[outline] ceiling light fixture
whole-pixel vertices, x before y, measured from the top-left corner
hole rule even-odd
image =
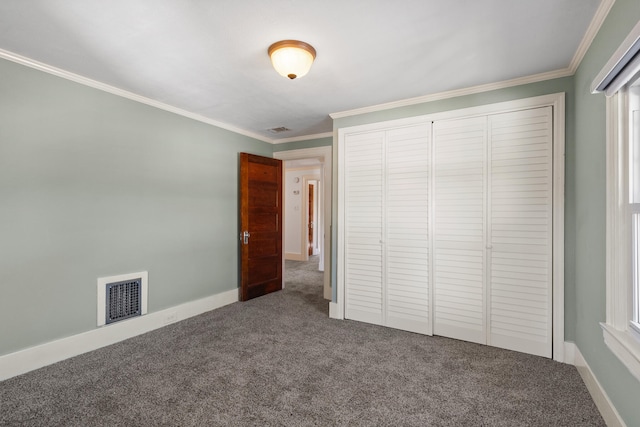
[[[305,42],[294,40],[284,40],[274,43],[269,47],[268,52],[275,70],[281,75],[290,79],[294,79],[306,75],[310,69],[313,62],[316,56],[316,51],[312,46]]]

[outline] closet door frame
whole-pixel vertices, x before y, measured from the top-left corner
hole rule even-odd
[[[564,362],[572,360],[570,344],[565,352],[564,331],[564,199],[565,175],[565,92],[461,109],[402,119],[369,124],[338,129],[337,150],[338,175],[337,184],[337,215],[335,223],[337,231],[336,260],[337,274],[335,298],[330,304],[330,318],[344,319],[345,284],[344,279],[344,203],[345,185],[343,177],[344,165],[344,143],[346,135],[387,129],[434,121],[487,115],[549,106],[553,107],[553,258],[552,310],[553,330],[553,360]]]

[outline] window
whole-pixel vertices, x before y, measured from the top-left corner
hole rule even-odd
[[[597,77],[592,88],[596,92],[604,92],[607,97],[607,222],[606,238],[607,244],[606,322],[602,326],[605,344],[617,356],[636,378],[640,379],[640,21]]]

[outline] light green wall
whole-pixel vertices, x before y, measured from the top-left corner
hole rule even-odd
[[[590,94],[590,84],[640,18],[640,0],[617,0],[575,75],[576,99],[575,188],[573,199],[575,204],[576,252],[576,344],[628,426],[640,426],[640,384],[605,346],[599,322],[605,321],[606,312],[605,301],[605,96]]]
[[[325,146],[331,146],[333,142],[332,137],[325,137],[327,138],[322,138],[300,141],[278,144],[274,145],[273,151],[276,152],[293,150],[302,149],[315,148]]]
[[[149,274],[149,312],[237,288],[237,177],[238,153],[244,151],[271,156],[271,145],[81,85],[4,60],[0,61],[0,295],[0,355],[96,328],[96,281],[98,277],[148,270]]]
[[[149,271],[149,312],[237,288],[237,156],[242,151],[269,156],[271,152],[331,145],[332,138],[271,145],[86,87],[0,59],[0,291],[0,324],[21,326],[0,328],[0,355],[95,328],[96,277],[145,270]],[[640,412],[637,407],[640,385],[604,345],[599,324],[605,317],[605,104],[603,96],[589,94],[590,83],[640,17],[640,1],[617,0],[575,76],[334,120],[334,129],[559,92],[566,92],[565,311],[565,338],[576,343],[628,426],[640,425]],[[336,253],[332,250],[332,265],[336,263]],[[335,289],[335,268],[331,279]]]
[[[575,129],[574,122],[574,90],[572,77],[567,77],[481,93],[414,105],[334,120],[334,129],[428,114],[526,98],[549,94],[564,92],[566,101],[566,128],[565,133],[566,145],[565,186],[566,190],[565,217],[565,340],[573,341],[575,333],[575,315],[576,311],[575,282],[575,229],[573,220],[575,213],[572,196],[574,189],[573,172],[575,168],[573,158],[574,149],[573,145]],[[332,240],[337,241],[337,229],[336,224],[337,210],[337,168],[334,168],[334,222]],[[336,283],[335,267],[332,271],[332,284]],[[336,251],[332,255],[332,265],[336,265]],[[334,160],[336,155],[337,149],[334,144]],[[333,286],[334,292],[333,298],[335,302],[335,286]]]

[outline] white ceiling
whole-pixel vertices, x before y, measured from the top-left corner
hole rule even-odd
[[[0,49],[172,106],[267,140],[319,134],[332,131],[331,113],[354,109],[570,68],[602,0],[159,0],[1,0],[0,5]],[[317,59],[308,75],[292,81],[278,75],[272,67],[266,51],[270,44],[281,39],[300,39],[315,46]],[[274,135],[269,129],[283,126],[292,130]]]

